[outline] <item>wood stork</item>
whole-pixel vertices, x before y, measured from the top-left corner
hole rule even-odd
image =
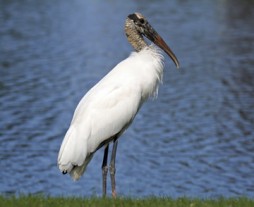
[[[134,48],[136,52],[132,52],[130,56],[117,65],[93,87],[88,91],[78,104],[69,128],[63,140],[58,157],[58,164],[60,171],[64,174],[69,173],[74,180],[78,180],[84,172],[88,164],[97,150],[104,146],[104,155],[102,165],[102,180],[103,196],[106,196],[106,183],[108,168],[107,164],[109,144],[113,142],[112,154],[109,169],[111,177],[112,196],[116,198],[115,179],[115,162],[118,139],[123,132],[128,128],[142,105],[149,97],[157,95],[158,90],[158,86],[162,79],[163,71],[163,57],[159,48],[154,45],[149,45],[144,41],[143,36],[149,39],[166,52],[173,61],[178,69],[179,63],[175,55],[156,31],[151,26],[142,14],[138,13],[128,15],[125,25],[125,32],[128,40]]]

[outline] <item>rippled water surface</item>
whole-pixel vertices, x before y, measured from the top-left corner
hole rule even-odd
[[[184,196],[198,197],[241,196],[253,197],[254,193],[254,37],[254,1],[204,1],[200,2],[178,1],[84,1],[80,0],[70,1],[14,1],[0,0],[0,161],[0,194],[39,193],[54,195],[101,195],[101,165],[103,150],[97,152],[84,175],[79,182],[73,182],[69,176],[63,176],[58,169],[56,163],[58,151],[64,135],[70,123],[74,109],[85,92],[119,62],[128,56],[132,49],[128,43],[123,31],[124,22],[127,15],[136,11],[142,12],[175,52],[181,64],[181,70],[176,70],[170,59],[166,57],[164,80],[157,99],[145,104],[132,125],[120,139],[117,157],[117,190],[120,195],[136,196],[163,195],[175,197]]]

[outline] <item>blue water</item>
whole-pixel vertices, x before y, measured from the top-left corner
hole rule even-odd
[[[80,181],[74,182],[66,175],[61,175],[56,163],[59,148],[76,106],[86,91],[119,62],[128,56],[132,49],[126,39],[123,28],[126,16],[136,11],[142,12],[170,46],[177,56],[181,64],[181,69],[177,70],[170,59],[166,57],[164,80],[157,99],[147,102],[140,111],[132,125],[119,141],[116,168],[117,191],[119,195],[140,197],[149,195],[178,197],[182,196],[206,198],[240,196],[254,196],[254,36],[254,1],[205,1],[201,2],[177,1],[84,1],[80,0],[68,1],[15,1],[1,0],[0,5],[0,160],[0,193],[9,195],[23,193],[42,193],[54,196],[61,195],[71,195],[80,196],[101,195],[101,166],[103,150],[97,152]]]

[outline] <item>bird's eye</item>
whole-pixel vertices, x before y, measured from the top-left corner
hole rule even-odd
[[[142,17],[140,20],[141,25],[142,23],[143,25],[145,21]]]

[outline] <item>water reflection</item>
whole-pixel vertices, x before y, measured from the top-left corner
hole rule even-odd
[[[127,42],[123,32],[123,25],[126,15],[135,11],[141,11],[175,51],[182,65],[181,71],[176,71],[170,60],[166,58],[166,66],[164,78],[164,84],[161,88],[158,99],[145,104],[132,126],[120,140],[117,161],[117,185],[120,195],[142,196],[149,195],[158,195],[203,197],[253,195],[254,148],[253,79],[253,21],[253,1],[218,1],[198,3],[185,1],[131,1],[127,2],[109,1],[85,2],[77,0],[71,2],[65,1],[57,2],[1,1],[0,6],[0,54],[0,157],[2,170],[0,174],[1,193],[5,194],[42,192],[53,195],[84,195],[101,194],[101,174],[100,170],[102,151],[98,151],[80,182],[73,183],[69,177],[61,175],[56,166],[56,159],[59,147],[76,105],[85,92],[117,63],[128,55],[131,49]]]

